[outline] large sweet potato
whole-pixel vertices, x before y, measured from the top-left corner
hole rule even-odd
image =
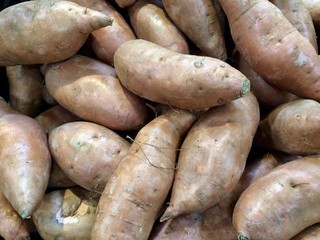
[[[221,105],[250,93],[250,81],[242,74],[237,70],[226,63],[216,58],[183,54],[173,51],[154,43],[140,39],[128,41],[122,44],[115,53],[114,63],[116,72],[122,84],[130,90],[140,96],[156,102],[174,106],[182,109],[203,110],[214,106]]]
[[[29,1],[17,4],[7,8],[0,12],[0,65],[38,64],[61,61],[70,57],[76,53],[85,42],[92,31],[112,24],[111,18],[104,14],[68,1],[42,0],[37,1]]]
[[[147,124],[139,131],[132,144],[127,155],[123,159],[109,180],[99,200],[97,216],[92,231],[91,240],[112,239],[132,239],[147,240],[151,231],[153,225],[166,198],[172,184],[174,173],[174,169],[177,153],[177,149],[180,148],[181,140],[196,119],[195,115],[190,112],[182,110],[171,109],[171,110],[157,117]]]

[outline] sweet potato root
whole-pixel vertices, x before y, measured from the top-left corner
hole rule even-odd
[[[242,74],[237,70],[221,60],[210,57],[197,56],[177,53],[161,46],[142,39],[139,39],[126,42],[119,47],[115,54],[114,62],[117,75],[123,85],[131,91],[140,96],[156,102],[174,106],[182,109],[201,110],[220,105],[244,96],[250,92],[250,81]]]
[[[313,46],[306,38],[301,35],[298,31],[285,17],[281,11],[277,7],[267,0],[221,0],[220,2],[227,16],[230,27],[232,37],[237,48],[249,64],[264,80],[277,87],[304,98],[320,100],[320,63],[318,55]]]
[[[227,59],[227,53],[224,38],[223,32],[221,28],[220,19],[217,14],[214,6],[211,0],[162,0],[165,9],[168,15],[179,28],[192,42],[208,56],[220,59],[224,61]]]
[[[1,100],[0,107],[0,136],[1,140],[0,151],[0,188],[2,192],[17,212],[23,218],[30,217],[33,212],[44,196],[48,182],[51,164],[51,158],[48,146],[47,137],[46,133],[37,121],[25,115],[16,112],[12,114],[13,109],[3,100]]]
[[[138,38],[146,40],[167,48],[174,51],[185,54],[189,53],[189,47],[186,39],[179,29],[171,20],[166,14],[164,10],[154,4],[150,3],[146,0],[139,0],[130,7],[128,11],[131,25]]]
[[[132,144],[127,155],[123,159],[109,180],[99,200],[97,216],[92,231],[91,240],[110,239],[132,239],[147,240],[156,219],[170,189],[173,181],[174,169],[177,153],[177,149],[180,148],[181,140],[196,119],[195,115],[187,111],[173,109],[157,117],[147,124],[139,131]]]
[[[243,172],[248,155],[252,144],[253,138],[259,123],[259,108],[258,103],[254,95],[251,93],[246,96],[219,107],[213,108],[207,111],[193,126],[188,133],[182,145],[178,160],[177,168],[173,184],[169,206],[159,221],[164,221],[178,216],[184,214],[195,212],[201,212],[222,201],[226,196],[232,192],[239,180]]]
[[[294,236],[307,227],[319,222],[320,218],[320,207],[318,203],[320,200],[320,190],[319,186],[320,176],[320,155],[311,155],[280,165],[267,174],[257,180],[242,193],[234,209],[233,220],[234,226],[239,235],[237,239],[246,240],[250,239],[273,240],[287,240]]]
[[[68,1],[42,0],[37,1],[27,1],[7,8],[0,12],[0,27],[1,31],[0,38],[0,66],[31,64],[40,64],[61,61],[70,57],[76,53],[85,42],[92,31],[112,24],[111,18],[104,14]]]
[[[49,146],[52,156],[63,171],[71,180],[80,186],[94,192],[102,193],[105,186],[111,175],[119,165],[123,157],[127,154],[130,144],[118,134],[103,126],[90,122],[78,121],[64,124],[54,129],[49,136]]]

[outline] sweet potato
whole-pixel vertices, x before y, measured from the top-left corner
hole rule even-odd
[[[249,64],[264,80],[277,87],[304,98],[320,100],[320,61],[316,52],[312,44],[304,37],[297,30],[285,17],[281,11],[273,4],[267,0],[221,0],[220,2],[228,19],[229,24],[232,37],[237,48]]]
[[[101,193],[110,177],[128,151],[130,144],[118,134],[103,126],[90,122],[78,121],[74,122],[66,123],[54,129],[49,135],[49,146],[52,156],[63,171],[71,180],[80,186],[89,190]]]
[[[307,227],[312,225],[320,221],[320,208],[319,204],[320,198],[320,190],[319,186],[320,176],[320,155],[311,155],[280,165],[267,174],[257,180],[242,193],[234,208],[233,219],[234,226],[238,234],[238,239],[245,240],[251,239],[272,240],[287,240],[294,236]]]
[[[217,58],[225,61],[227,58],[227,53],[224,38],[221,27],[219,18],[213,5],[212,0],[200,0],[196,1],[192,0],[162,0],[165,10],[169,16],[173,21],[186,36],[198,47],[206,54],[211,57]]]
[[[27,116],[14,111],[2,98],[0,104],[0,137],[1,141],[0,150],[0,188],[2,192],[20,216],[23,218],[29,217],[43,198],[48,182],[51,164],[51,158],[47,141],[47,136],[43,128],[33,119]]]
[[[256,96],[259,103],[261,107],[267,109],[271,110],[276,107],[284,103],[299,99],[299,97],[289,92],[280,89],[272,85],[267,82],[256,72],[252,69],[242,55],[235,49],[233,53],[234,66],[250,80],[251,89],[255,96]]]
[[[267,154],[246,165],[245,169],[236,187],[228,197],[219,203],[213,206],[202,213],[198,212],[179,216],[157,225],[154,228],[151,235],[150,240],[192,240],[196,239],[207,240],[227,240],[236,239],[237,235],[232,225],[232,215],[234,206],[240,195],[246,188],[256,180],[270,171],[279,164],[277,160],[271,154]]]
[[[42,0],[37,1],[29,1],[14,5],[5,9],[0,12],[0,27],[1,31],[0,38],[0,66],[47,63],[61,61],[70,57],[78,51],[87,39],[89,35],[92,31],[112,24],[111,18],[104,14],[68,1]]]
[[[174,51],[185,54],[189,53],[189,47],[186,39],[181,32],[161,8],[151,3],[146,0],[138,0],[129,8],[128,12],[131,25],[138,38],[146,40],[167,48]]]
[[[92,231],[90,240],[111,239],[135,239],[144,240],[148,239],[150,232],[169,191],[173,180],[175,163],[178,149],[184,136],[196,119],[195,115],[188,111],[173,109],[157,117],[144,126],[137,134],[130,148],[128,153],[123,159],[109,180],[99,200],[97,216]]]
[[[75,240],[85,240],[89,239],[96,212],[99,197],[98,195],[94,195],[88,191],[81,188],[69,188],[71,189],[57,190],[46,194],[43,200],[32,216],[32,218],[41,237],[44,239]]]
[[[298,31],[301,34],[312,44],[316,52],[318,52],[317,39],[315,28],[309,11],[303,2],[303,0],[272,0],[269,2],[271,2],[281,10],[284,15],[289,21]]]
[[[260,121],[254,141],[259,146],[270,149],[275,149],[294,155],[303,155],[316,154],[320,152],[320,141],[319,137],[320,127],[319,120],[320,122],[320,103],[310,99],[301,99],[283,104],[274,109],[264,118]]]
[[[121,8],[125,8],[130,6],[134,4],[136,1],[137,0],[115,0],[116,4]]]
[[[169,205],[165,212],[159,220],[162,221],[184,214],[203,211],[220,202],[234,189],[240,178],[243,172],[248,155],[252,144],[253,138],[259,123],[259,108],[258,103],[254,95],[251,93],[244,97],[219,107],[213,108],[207,111],[193,126],[188,133],[182,145],[178,160],[177,168],[172,188],[171,196]]]
[[[30,66],[17,65],[15,66],[6,66],[6,73],[9,85],[9,98],[10,106],[19,112],[23,114],[28,116],[33,117],[40,113],[43,101],[42,96],[42,85],[44,81],[44,77],[42,74],[38,65]]]
[[[221,60],[215,58],[182,54],[172,51],[161,46],[142,39],[128,41],[121,45],[115,53],[114,63],[116,72],[122,84],[131,91],[140,96],[156,102],[174,106],[182,109],[203,110],[214,106],[221,105],[250,93],[250,81],[242,74],[237,70]]]
[[[26,240],[30,239],[30,237],[28,229],[26,224],[19,214],[15,211],[10,203],[0,191],[0,236],[7,240]]]
[[[316,240],[320,239],[320,223],[317,223],[305,229],[294,237],[289,240]]]
[[[44,70],[45,80],[46,86],[50,94],[56,99],[59,104],[71,112],[84,120],[94,122],[115,130],[129,130],[138,129],[146,123],[147,119],[147,111],[146,106],[143,100],[122,86],[116,75],[114,68],[106,64],[95,59],[79,55],[76,55],[64,61],[47,65]]]
[[[89,36],[90,44],[95,54],[97,59],[107,63],[113,65],[113,60],[114,54],[116,50],[122,43],[136,38],[135,34],[122,15],[110,4],[104,0],[70,0],[80,5],[100,12],[109,16],[113,20],[111,26],[104,27],[97,30],[92,31]]]
[[[320,29],[320,1],[318,0],[302,0],[305,5],[309,11],[312,19],[314,25],[317,31],[318,30]]]

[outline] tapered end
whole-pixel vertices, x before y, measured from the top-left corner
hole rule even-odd
[[[245,236],[240,233],[238,236],[238,240],[251,240],[249,238]]]
[[[159,221],[162,222],[166,221],[175,217],[178,216],[177,212],[176,210],[171,207],[173,206],[169,206],[161,217]]]
[[[240,97],[242,97],[248,94],[248,92],[249,94],[251,89],[250,84],[250,80],[246,79],[245,79],[242,86],[240,94]]]
[[[31,217],[29,213],[25,210],[23,210],[20,212],[20,216],[24,219],[29,219]]]

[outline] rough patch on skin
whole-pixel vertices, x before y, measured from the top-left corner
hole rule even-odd
[[[79,218],[71,216],[65,217],[62,216],[62,208],[60,208],[56,214],[56,219],[59,224],[63,224],[64,225],[69,224],[73,224],[78,222],[79,220]]]
[[[294,63],[296,66],[300,67],[306,64],[306,62],[308,58],[303,52],[300,52],[297,59]]]
[[[109,194],[112,195],[118,182],[118,179],[115,175],[111,180],[111,185],[110,189]]]

